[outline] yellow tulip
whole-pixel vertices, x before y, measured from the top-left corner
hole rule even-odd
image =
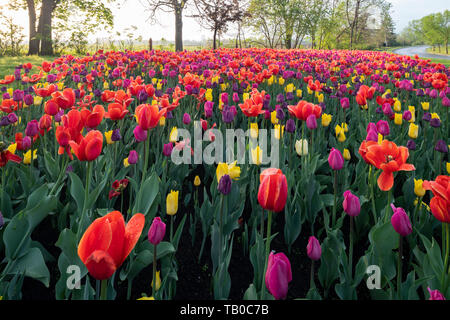
[[[212,101],[213,99],[212,93],[212,89],[207,89],[206,93],[205,94],[205,99],[208,101]]]
[[[278,120],[276,116],[276,111],[272,111],[274,112],[271,112],[271,120],[272,124],[278,124],[279,121]]]
[[[160,289],[161,285],[160,271],[157,271],[156,274],[156,286],[155,291],[158,291]],[[153,281],[152,279],[151,286],[153,289]]]
[[[166,210],[168,215],[174,215],[177,213],[178,207],[178,199],[179,191],[175,191],[171,190],[171,192],[167,195],[166,202]]]
[[[112,139],[113,130],[111,130],[106,132],[105,131],[105,136],[107,144],[114,144],[114,140],[113,142]]]
[[[201,181],[198,175],[196,175],[194,179],[194,186],[198,187],[199,185],[200,187]]]
[[[226,174],[230,176],[231,179],[236,180],[240,177],[241,170],[240,167],[236,166],[237,162],[238,161],[234,161],[234,162],[230,164],[224,163],[219,163],[216,170],[216,174],[217,182],[219,182],[222,177],[222,176]]]
[[[422,109],[425,111],[428,111],[430,107],[430,103],[428,102],[422,102],[421,105],[422,105]]]
[[[275,133],[274,131],[275,135],[275,137],[278,141],[282,136],[283,138],[284,130],[285,125],[284,127],[284,125],[282,126],[278,124],[277,123],[274,127]]]
[[[171,142],[177,142],[178,134],[177,127],[173,127],[170,133],[169,140]]]
[[[261,165],[262,161],[262,158],[263,152],[260,148],[259,146],[255,147],[257,148],[251,149],[252,163],[258,165],[258,166]]]
[[[243,94],[243,101],[245,101],[249,99],[249,94],[250,93],[246,92],[244,93]]]
[[[394,123],[397,125],[402,125],[403,117],[402,119],[402,114],[400,113],[395,113]]]
[[[411,139],[416,139],[418,136],[419,126],[413,123],[410,123],[409,127],[408,134]]]
[[[415,107],[413,106],[409,106],[408,108],[411,113],[412,116],[410,120],[408,121],[411,123],[415,122]]]
[[[431,113],[431,119],[439,119],[440,121],[440,118],[438,114],[436,113]]]
[[[383,135],[379,133],[378,134],[378,144],[380,144],[380,146],[383,140]]]
[[[322,122],[322,126],[324,127],[328,127],[332,120],[332,115],[324,113],[323,113],[321,117]]]
[[[307,89],[308,94],[311,94],[309,95],[313,94],[313,92],[308,86]]]
[[[346,139],[345,133],[345,129],[339,125],[336,125],[335,130],[336,137],[337,137],[339,142],[344,142]]]
[[[297,98],[301,98],[302,96],[302,90],[301,89],[297,89],[296,92],[296,94]]]
[[[446,165],[447,173],[450,174],[450,162],[447,162]]]
[[[295,88],[293,84],[291,83],[287,85],[285,89],[286,92],[290,92],[292,93]]]
[[[324,95],[323,94],[319,94],[317,97],[318,101],[318,103],[322,103],[324,100]]]
[[[344,148],[343,155],[344,159],[348,161],[349,160],[351,159],[351,155],[349,150],[346,148]]]
[[[7,150],[13,154],[15,154],[17,147],[17,143],[14,143],[10,145],[7,149]]]
[[[163,126],[165,126],[166,118],[167,117],[162,116],[159,121],[159,125],[162,127]]]
[[[271,86],[273,84],[274,80],[274,76],[272,75],[267,81],[268,85]]]
[[[105,89],[109,89],[109,83],[105,81],[103,84],[103,88]]]
[[[130,165],[128,161],[128,157],[124,159],[123,162],[124,167],[128,167]]]
[[[138,299],[136,300],[155,300],[154,297],[148,297],[144,296]]]
[[[31,149],[27,151],[24,155],[23,163],[26,164],[30,164],[31,162]],[[37,149],[33,151],[33,160],[37,159]]]
[[[34,104],[36,105],[40,105],[42,102],[43,98],[38,96],[35,96],[34,99]]]
[[[279,81],[279,85],[283,86],[285,82],[285,79],[282,77],[280,77],[278,83]]]
[[[63,90],[64,86],[64,83],[60,82],[57,83],[58,90],[61,90],[59,91]]]
[[[13,94],[13,88],[8,88],[7,91],[7,92],[12,98]]]
[[[258,124],[256,123],[250,123],[250,135],[252,139],[257,139],[258,137],[258,133],[259,129],[258,128]]]
[[[423,197],[425,195],[426,191],[423,187],[423,180],[421,179],[414,179],[414,193],[419,197]]]
[[[394,105],[394,111],[399,112],[401,111],[401,102],[399,100],[395,100]]]

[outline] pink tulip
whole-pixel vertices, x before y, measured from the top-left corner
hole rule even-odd
[[[431,290],[429,287],[427,288],[430,294],[430,296],[429,300],[446,300],[442,293],[438,290]]]
[[[320,259],[321,257],[321,247],[319,242],[318,239],[313,236],[309,237],[307,248],[307,254],[310,259],[315,261]]]
[[[166,227],[165,223],[161,221],[160,217],[155,217],[150,228],[148,232],[148,241],[154,245],[158,245],[162,240],[164,238]]]
[[[340,99],[340,103],[342,108],[345,109],[350,107],[350,103],[348,98],[346,97]]]
[[[403,208],[396,208],[392,203],[391,205],[392,210],[393,209],[394,213],[391,218],[391,223],[395,231],[404,237],[408,235],[412,232],[412,228],[411,223],[408,216]]]
[[[354,217],[359,215],[361,207],[360,206],[360,202],[359,198],[351,193],[352,192],[348,190],[344,192],[343,210],[350,216]]]
[[[387,121],[383,120],[379,120],[376,125],[377,129],[378,132],[384,136],[385,136],[389,135],[390,131],[389,125]]]
[[[284,253],[273,254],[275,252],[271,252],[269,256],[267,269],[265,277],[265,282],[266,286],[269,291],[277,300],[286,298],[288,289],[288,284],[292,279],[292,274],[290,262]]]
[[[334,148],[332,148],[329,155],[328,160],[328,162],[330,166],[333,170],[340,170],[343,168],[344,160],[344,159],[340,151]]]
[[[308,129],[312,130],[317,128],[317,122],[316,117],[313,113],[312,115],[308,116],[306,120],[306,122]]]
[[[135,138],[138,142],[141,142],[146,140],[147,138],[147,130],[143,130],[138,124],[135,129],[133,131]]]

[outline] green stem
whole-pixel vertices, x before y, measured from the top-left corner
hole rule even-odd
[[[268,212],[267,232],[266,244],[265,253],[265,258],[264,271],[262,275],[261,295],[261,300],[263,300],[265,295],[264,296],[265,290],[265,276],[267,269],[268,260],[270,248],[271,229],[272,217],[272,210]]]
[[[387,197],[387,206],[385,210],[385,222],[389,221],[388,220],[389,214],[388,214],[391,202],[391,192],[392,188],[391,190],[387,191],[388,192]]]
[[[403,238],[400,234],[399,237],[399,242],[398,261],[397,280],[397,287],[398,295],[398,299],[401,300],[401,292],[402,274],[402,259],[403,243],[402,238]]]
[[[143,168],[141,181],[141,185],[143,185],[146,176],[148,163],[149,153],[149,147],[150,135],[150,131],[148,130],[147,134],[147,138],[144,145],[144,163]]]
[[[445,253],[444,264],[443,273],[441,279],[442,293],[443,291],[444,295],[447,290],[447,287],[445,279],[448,263],[450,252],[450,238],[449,240],[450,235],[449,234],[450,232],[448,223],[443,223],[442,226],[443,231],[444,229],[444,224],[445,226],[445,231],[446,235],[445,236],[446,240]],[[442,252],[444,252],[444,239],[443,241],[443,245]]]
[[[170,220],[170,241],[172,244],[173,236],[173,223],[174,217],[175,216],[171,215]]]
[[[354,217],[352,216],[350,216],[350,235],[349,254],[349,273],[352,278],[353,276],[352,270],[353,252],[353,247],[354,225]]]
[[[62,179],[63,178],[67,168],[69,161],[68,157],[64,154],[63,157],[63,167],[62,167],[59,175],[56,182],[50,192],[50,195],[52,195],[57,189]]]
[[[334,174],[334,203],[332,215],[332,227],[334,227],[336,223],[336,219],[337,201],[337,171],[335,170],[333,170]]]
[[[152,294],[153,298],[155,298],[156,286],[156,272],[157,254],[157,246],[155,243],[154,247],[153,258],[153,279]]]
[[[100,299],[103,300],[107,300],[107,294],[108,284],[108,280],[106,279],[101,281],[101,295]]]
[[[88,211],[87,205],[89,194],[90,181],[92,177],[92,161],[88,161],[87,166],[86,180],[85,187],[85,191],[83,207],[81,214],[80,220],[77,233],[77,239],[79,239],[83,225],[84,220],[86,213],[87,209]]]
[[[218,268],[220,266],[222,262],[223,248],[223,208],[224,200],[224,196],[222,193],[221,198],[220,219],[219,224],[219,248],[220,252],[219,257],[219,264]]]
[[[314,260],[311,260],[311,264],[310,281],[310,289],[315,288],[314,275]]]

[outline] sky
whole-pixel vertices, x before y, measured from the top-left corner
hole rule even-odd
[[[117,31],[123,34],[125,29],[133,26],[137,26],[136,36],[142,36],[142,38],[147,40],[151,37],[155,41],[159,40],[163,38],[172,42],[175,37],[174,18],[173,14],[167,13],[161,13],[156,16],[159,23],[152,23],[148,20],[149,12],[145,10],[145,6],[146,0],[118,0],[120,8],[114,7],[112,9],[114,17],[114,30],[111,32],[103,31],[99,31],[88,38],[93,42],[97,38],[107,38]],[[392,16],[396,26],[396,32],[400,32],[411,20],[418,19],[426,15],[433,13],[440,12],[446,9],[450,9],[450,0],[387,0],[393,4],[392,12]],[[186,11],[183,20],[183,36],[184,40],[190,40],[201,41],[212,37],[211,32],[202,28],[194,18],[186,17],[190,13]],[[24,27],[24,33],[28,36],[28,19],[26,11],[13,13],[18,23]],[[0,0],[0,6],[7,4],[9,0]],[[230,32],[229,35],[234,36]]]

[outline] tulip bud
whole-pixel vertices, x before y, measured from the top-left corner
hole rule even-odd
[[[413,123],[410,123],[408,132],[408,136],[412,139],[416,139],[418,136],[419,126]]]
[[[438,290],[431,290],[428,286],[427,290],[429,291],[430,295],[429,301],[430,300],[446,300],[442,293]]]
[[[414,192],[418,197],[422,197],[424,196],[426,191],[425,190],[423,187],[423,180],[421,179],[414,179]]]
[[[135,138],[138,142],[141,142],[146,140],[147,138],[147,134],[148,134],[147,130],[143,130],[138,124],[135,129],[133,131]]]
[[[186,125],[190,124],[191,120],[191,118],[189,114],[188,113],[184,113],[183,118],[183,123]]]
[[[9,121],[10,124],[12,124],[18,121],[18,118],[16,114],[15,113],[11,113],[7,115],[7,117]]]
[[[164,237],[166,229],[166,224],[161,221],[160,217],[155,217],[153,220],[152,224],[148,232],[148,241],[154,245],[158,245],[161,242]]]
[[[118,129],[114,129],[111,136],[111,140],[114,142],[122,140],[121,139],[120,130]]]
[[[349,99],[346,97],[342,98],[340,100],[341,107],[344,109],[346,109],[350,107]]]
[[[395,231],[404,237],[408,235],[412,232],[412,228],[411,223],[408,216],[403,208],[396,208],[392,203],[391,205],[391,209],[392,208],[394,213],[391,218],[391,223]]]
[[[308,116],[306,120],[306,122],[308,129],[312,130],[317,128],[317,122],[316,117],[313,113],[312,115]]]
[[[448,147],[444,140],[438,140],[435,147],[435,150],[442,153],[447,153],[448,151]]]
[[[168,144],[164,144],[163,149],[163,155],[167,157],[170,157],[173,149],[173,144],[171,143],[166,143]]]
[[[232,183],[231,178],[228,174],[224,174],[220,179],[218,186],[218,190],[224,195],[228,195],[231,191],[231,185]]]
[[[37,135],[39,131],[38,125],[38,121],[36,119],[29,121],[25,130],[25,133],[26,135],[31,137]]]
[[[307,254],[310,259],[315,261],[320,259],[321,257],[321,247],[319,242],[318,239],[313,236],[311,236],[308,241],[307,248]]]
[[[131,164],[136,164],[138,160],[138,156],[139,158],[137,151],[133,150],[131,150],[128,157],[128,163]]]
[[[194,179],[194,186],[198,187],[199,185],[200,187],[201,181],[198,175],[196,175]]]
[[[390,131],[389,125],[387,121],[383,120],[379,120],[376,125],[377,129],[377,132],[385,136],[389,135]]]
[[[407,145],[406,145],[408,149],[412,151],[416,150],[416,144],[414,140],[408,140]]]
[[[344,159],[348,161],[351,160],[351,156],[350,152],[346,147],[343,152],[343,155]]]
[[[344,192],[344,197],[343,206],[344,212],[346,212],[349,216],[353,216],[354,217],[359,215],[361,207],[360,206],[360,202],[359,198],[351,193],[352,192],[348,190]]]
[[[286,121],[285,130],[290,133],[294,133],[296,129],[296,127],[295,123],[293,119],[289,119]]]
[[[295,147],[296,151],[299,156],[303,156],[308,154],[308,143],[307,139],[296,140]]]
[[[328,158],[328,162],[330,166],[333,170],[340,170],[343,168],[344,160],[344,159],[340,151],[334,148],[332,148]]]
[[[28,136],[27,136],[23,138],[22,143],[22,148],[23,150],[27,150],[31,148],[31,138]]]
[[[285,299],[287,295],[288,287],[289,282],[292,281],[292,275],[291,266],[289,260],[284,253],[274,254],[272,251],[269,256],[266,274],[265,275],[265,282],[266,286],[269,291],[277,300],[281,299]]]
[[[178,199],[179,191],[175,191],[171,190],[171,192],[167,195],[166,202],[166,210],[168,215],[174,215],[177,213],[178,209]]]

